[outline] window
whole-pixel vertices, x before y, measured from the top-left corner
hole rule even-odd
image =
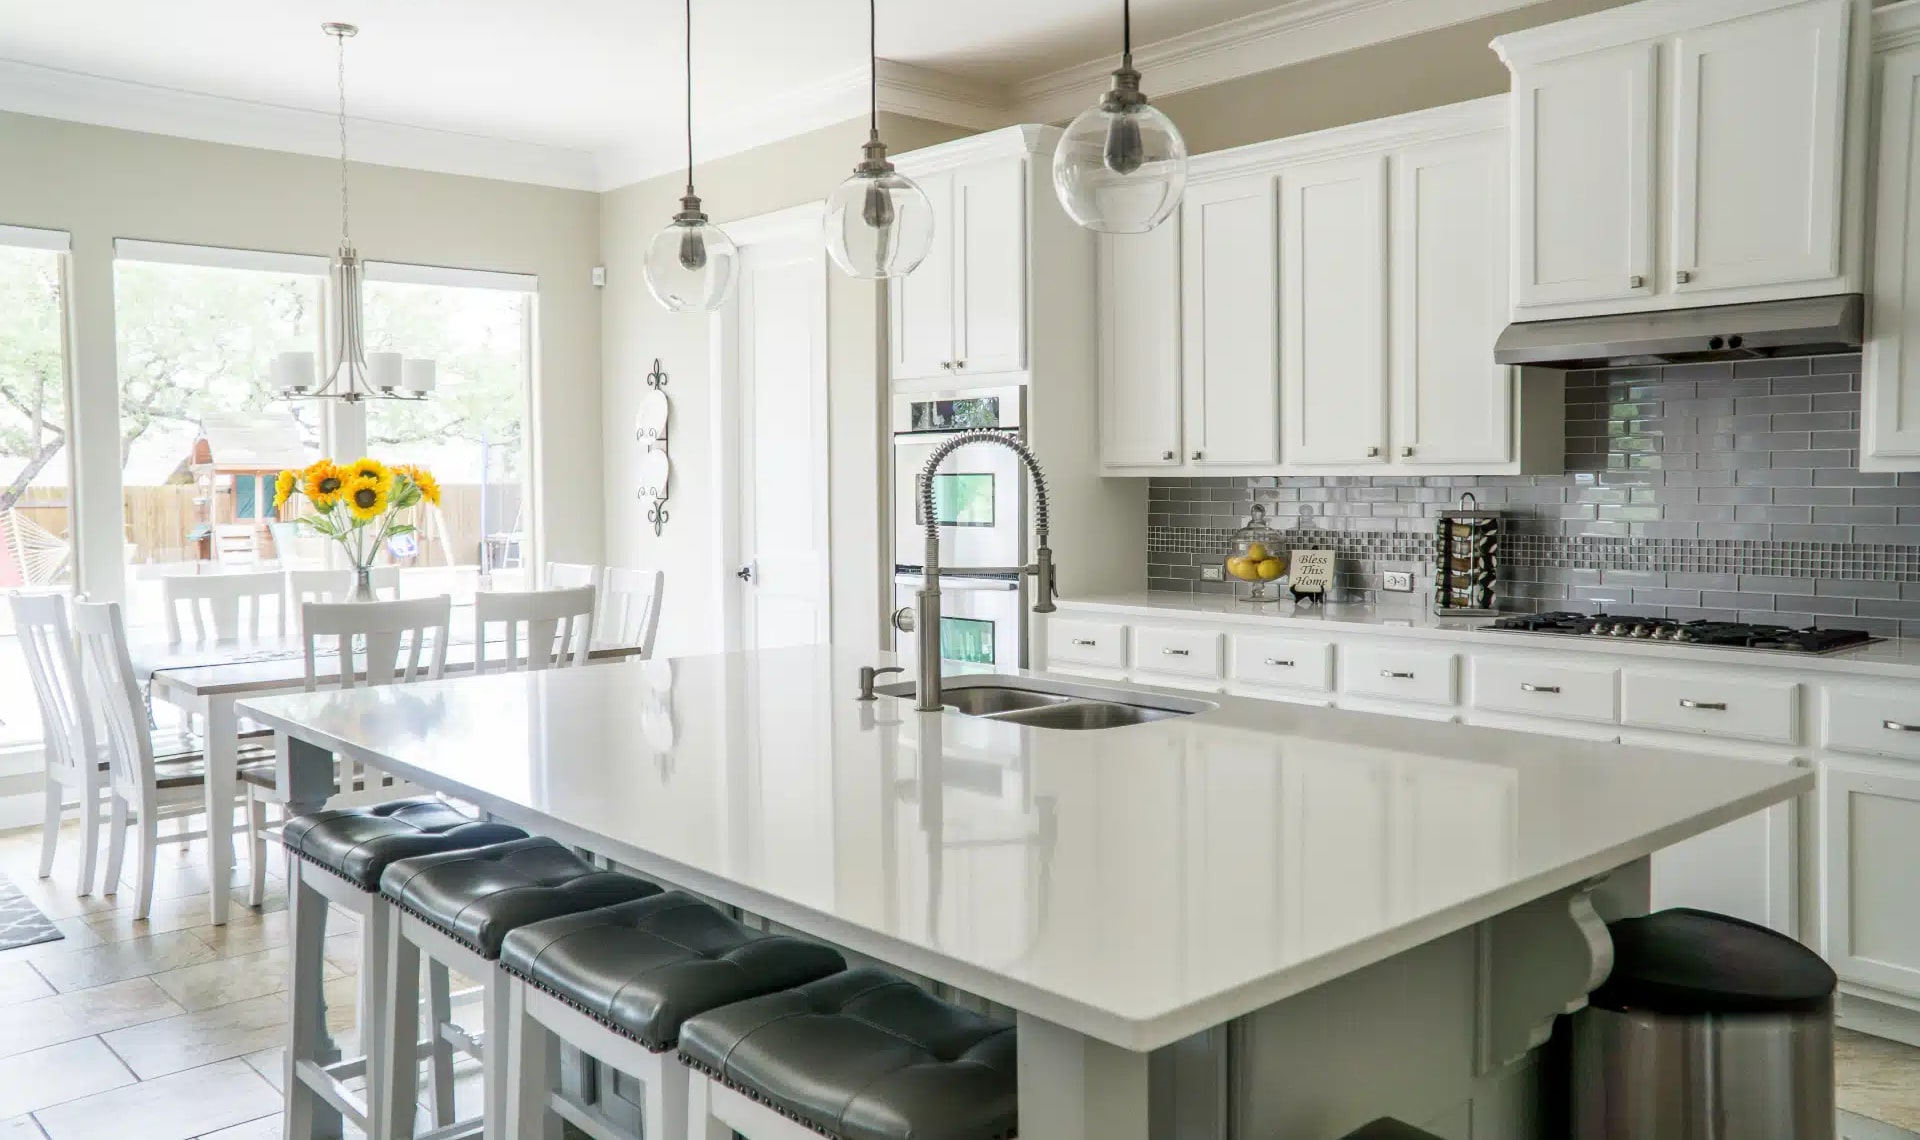
[[[533,279],[516,276],[373,263],[363,290],[367,351],[392,351],[437,361],[437,390],[423,402],[367,401],[367,450],[383,460],[420,465],[433,473],[442,486],[442,507],[422,520],[415,563],[424,566],[470,566],[479,562],[483,542],[493,567],[515,570],[530,556],[528,416],[533,335]]]
[[[280,526],[272,508],[271,477],[283,468],[303,466],[320,455],[323,423],[319,404],[276,400],[270,379],[270,362],[282,351],[320,352],[326,259],[123,241],[116,246],[115,291],[129,621],[156,625],[161,619],[160,579],[168,574],[320,560],[290,527]]]
[[[73,579],[72,527],[67,439],[65,235],[0,227],[0,590],[68,591]],[[38,711],[8,611],[0,607],[0,749],[33,744],[42,736]]]

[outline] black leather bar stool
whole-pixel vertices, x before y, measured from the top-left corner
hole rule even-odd
[[[907,981],[877,969],[861,968],[689,1018],[681,1028],[680,1057],[690,1070],[690,1140],[728,1140],[731,1131],[753,1140],[814,1140],[819,1134],[839,1140],[1005,1140],[1018,1134],[1015,1028],[940,1000]]]
[[[285,1080],[291,1136],[310,1136],[317,1099],[329,1103],[358,1129],[371,1130],[372,1084],[382,1067],[379,1051],[380,1027],[385,1023],[387,940],[393,911],[377,893],[380,876],[391,863],[405,857],[453,851],[524,838],[524,831],[504,824],[478,822],[435,798],[415,798],[367,807],[323,811],[294,818],[285,825],[282,841],[291,855],[290,912],[295,994]],[[338,1060],[323,1055],[320,989],[324,968],[325,914],[329,903],[357,916],[362,932],[362,960],[359,978],[359,1056]],[[452,1055],[436,1035],[433,1049],[432,1086],[436,1126],[452,1123]],[[448,978],[444,968],[433,971],[429,986],[437,1014],[448,1004]],[[346,1081],[365,1075],[370,1093],[364,1098],[348,1089]]]
[[[418,1076],[416,1044],[419,956],[482,983],[485,1028],[479,1041],[466,1034],[464,1050],[482,1057],[485,1087],[482,1134],[486,1140],[503,1140],[508,1135],[506,1115],[509,980],[497,962],[503,938],[519,926],[658,894],[663,888],[645,880],[601,869],[550,838],[524,838],[480,848],[399,860],[385,867],[379,891],[396,913],[388,928],[385,1017],[381,1035],[382,1072],[375,1076],[373,1140],[409,1140],[413,1135]]]
[[[815,942],[754,930],[687,893],[673,892],[517,928],[506,936],[499,961],[514,981],[511,998],[513,1055],[509,1115],[512,1136],[534,1140],[558,1136],[562,1117],[592,1135],[633,1140],[688,1137],[688,1072],[672,1052],[686,1018],[722,1006],[812,982],[846,969],[844,959],[833,949]],[[637,1133],[560,1091],[555,1080],[556,1038],[636,1080],[641,1087],[641,1127]]]

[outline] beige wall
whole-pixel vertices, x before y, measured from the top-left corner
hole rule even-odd
[[[75,423],[89,460],[78,473],[78,493],[102,528],[82,535],[88,589],[101,594],[117,589],[118,540],[117,396],[111,267],[114,238],[122,237],[330,256],[339,240],[337,163],[325,159],[0,113],[0,223],[63,230],[72,233]],[[589,274],[598,257],[598,194],[378,166],[356,165],[352,171],[353,237],[362,255],[371,259],[533,274],[540,278],[533,444],[541,500],[537,507],[552,557],[595,562],[602,556],[600,421],[600,305]]]
[[[613,564],[661,567],[670,583],[658,639],[662,653],[704,652],[720,647],[722,602],[733,568],[717,564],[721,528],[734,525],[722,515],[714,469],[715,435],[722,425],[710,363],[709,316],[665,313],[644,286],[641,261],[647,242],[677,209],[685,177],[676,173],[618,189],[602,196],[601,243],[609,280],[603,296],[607,556]],[[879,286],[828,271],[830,502],[833,632],[835,642],[879,648],[884,598],[891,596],[890,565],[881,548],[885,528],[878,479],[884,445]],[[861,118],[703,164],[697,170],[697,186],[710,217],[722,224],[819,200],[851,172],[867,130]],[[645,504],[636,499],[640,448],[632,436],[643,380],[656,357],[671,377],[673,479],[668,522],[658,538],[645,520]],[[897,154],[969,133],[964,129],[885,114],[882,133]]]
[[[1632,0],[1549,0],[1536,6],[1155,99],[1155,103],[1178,123],[1193,153],[1202,153],[1464,101],[1508,91],[1508,73],[1488,45],[1498,35],[1620,6]],[[1153,93],[1151,71],[1143,79],[1149,94]]]

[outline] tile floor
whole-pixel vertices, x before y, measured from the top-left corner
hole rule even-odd
[[[37,829],[0,834],[0,868],[67,936],[62,940],[0,954],[0,1140],[126,1140],[129,1120],[139,1120],[138,1140],[279,1140],[288,934],[284,884],[274,855],[266,907],[256,912],[236,904],[229,925],[214,928],[207,921],[207,876],[199,845],[162,847],[151,918],[135,923],[120,897],[76,896],[78,834],[63,835],[53,878],[37,879],[38,834]],[[1920,1140],[1920,1049],[1840,1029],[1836,1049],[1842,1140]],[[329,1020],[336,1032],[351,1028],[359,943],[350,916],[337,915],[329,922],[328,979]],[[456,1070],[461,1115],[476,1111],[478,1070],[470,1061]],[[233,882],[244,880],[243,860]]]

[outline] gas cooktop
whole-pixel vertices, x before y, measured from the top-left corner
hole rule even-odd
[[[1510,631],[1700,645],[1810,654],[1830,653],[1883,640],[1858,630],[1810,628],[1798,629],[1782,626],[1738,622],[1692,621],[1554,612],[1541,614],[1513,615],[1494,621],[1489,628]]]

